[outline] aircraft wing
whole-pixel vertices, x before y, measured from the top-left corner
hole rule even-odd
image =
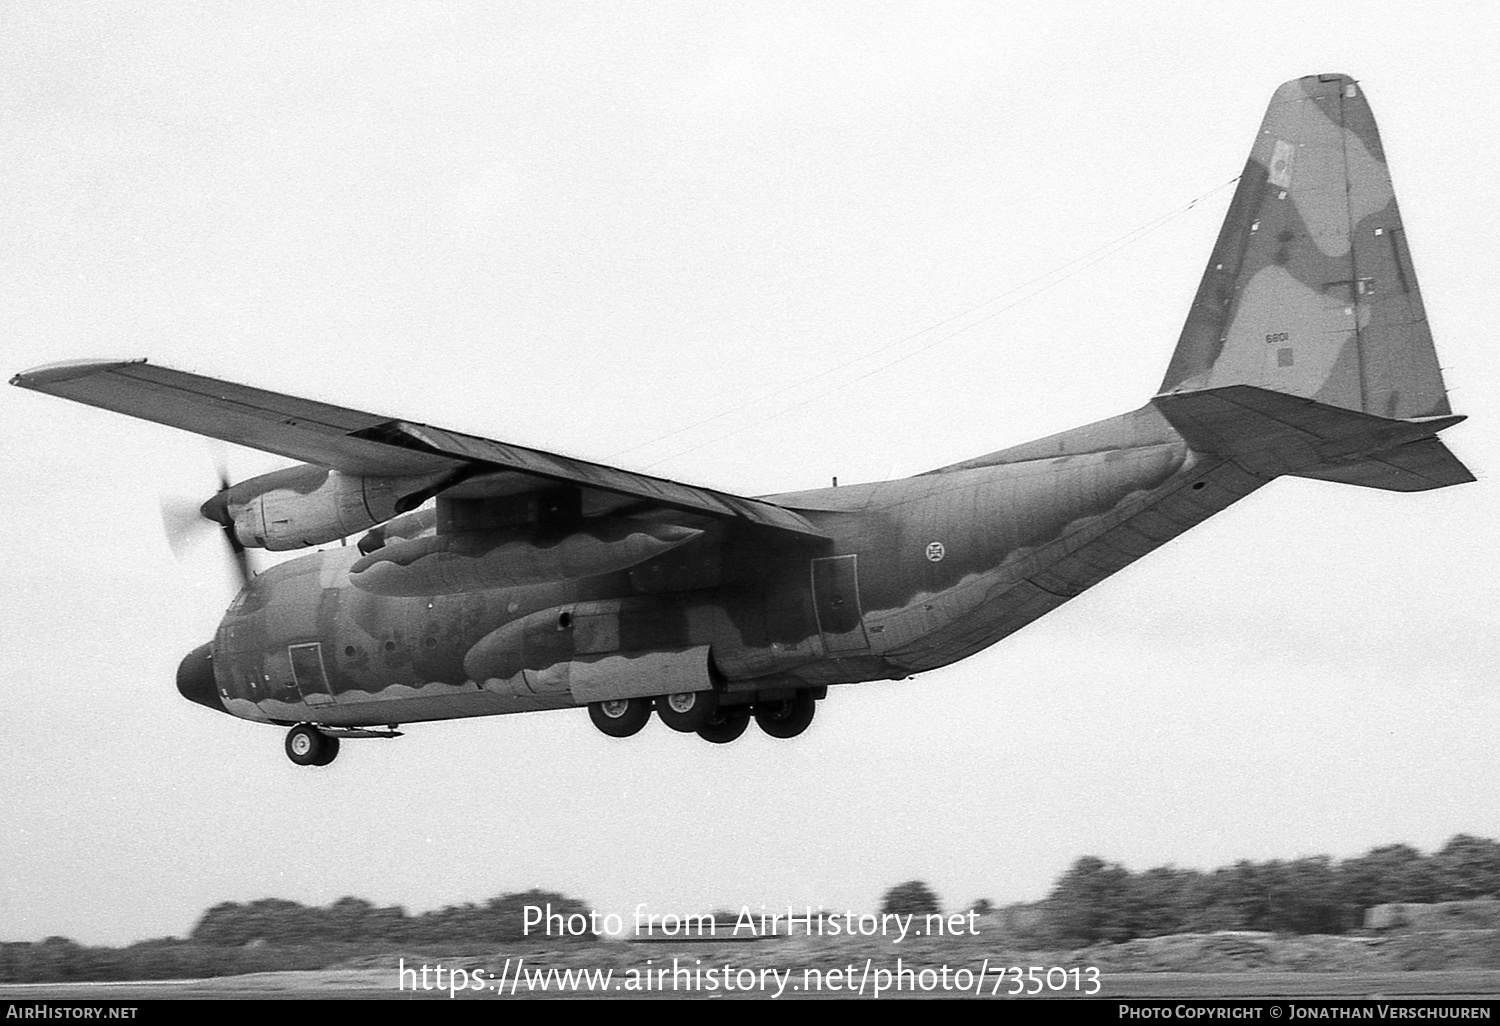
[[[13,376],[12,384],[348,473],[366,476],[409,476],[453,472],[455,497],[476,498],[489,494],[515,494],[565,483],[577,485],[600,506],[619,505],[622,498],[634,508],[665,508],[750,523],[814,539],[826,537],[800,515],[782,506],[563,456],[156,366],[139,359],[124,361],[74,361],[38,367]]]

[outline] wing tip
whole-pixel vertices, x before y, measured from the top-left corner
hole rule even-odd
[[[38,389],[92,375],[147,362],[145,357],[132,359],[83,359],[63,361],[42,365],[17,373],[10,380],[11,385]]]

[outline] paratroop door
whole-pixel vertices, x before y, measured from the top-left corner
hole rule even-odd
[[[862,618],[862,611],[858,589],[857,555],[850,555],[812,559],[812,586],[815,609],[826,652],[832,656],[868,652],[869,644]]]

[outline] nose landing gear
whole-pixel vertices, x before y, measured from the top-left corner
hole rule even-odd
[[[403,735],[394,723],[383,728],[331,726],[303,723],[292,728],[288,733],[285,744],[286,753],[292,762],[300,766],[327,766],[338,756],[341,738],[379,738],[392,739]]]
[[[339,752],[340,742],[337,736],[325,734],[310,724],[299,724],[291,729],[286,738],[285,745],[286,753],[293,763],[302,766],[326,766],[334,760]]]

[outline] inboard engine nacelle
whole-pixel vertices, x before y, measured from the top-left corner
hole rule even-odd
[[[444,475],[417,477],[388,477],[349,475],[312,465],[303,465],[251,478],[222,491],[202,505],[202,515],[232,529],[243,546],[283,551],[326,543],[363,531],[421,505],[439,489]]]

